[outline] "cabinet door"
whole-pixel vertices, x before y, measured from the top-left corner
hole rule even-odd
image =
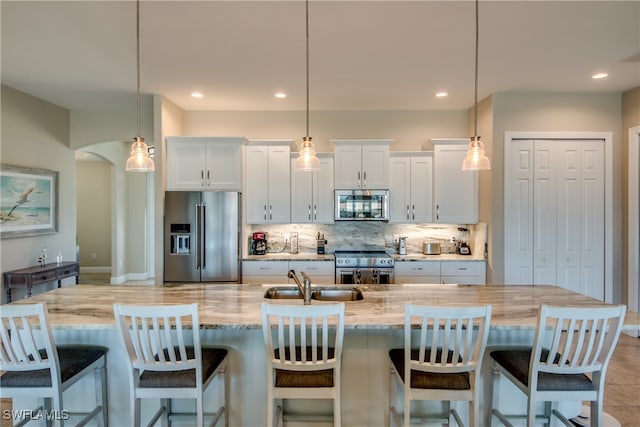
[[[296,158],[291,158],[291,222],[296,223],[309,223],[313,222],[314,204],[313,189],[314,183],[315,173],[313,173],[293,170]]]
[[[206,159],[205,188],[220,191],[242,191],[242,145],[236,143],[214,142],[206,143]]]
[[[389,202],[389,218],[390,222],[409,222],[411,211],[411,199],[410,195],[411,185],[411,158],[407,156],[399,157],[390,157]]]
[[[314,173],[313,188],[314,199],[313,210],[313,220],[317,223],[334,223],[334,159],[332,155],[325,157],[320,157],[320,170]]]
[[[269,146],[268,155],[268,185],[269,189],[268,216],[269,223],[290,223],[290,146]]]
[[[269,152],[267,146],[256,146],[248,145],[246,151],[246,209],[247,223],[252,224],[263,224],[268,222],[269,193],[268,172],[268,162]]]
[[[362,188],[371,189],[389,189],[389,145],[362,145]]]
[[[362,182],[362,145],[336,145],[334,149],[335,157],[335,189],[357,189],[361,188]]]
[[[468,141],[464,140],[454,143],[449,141],[439,144],[437,140],[433,140],[434,148],[434,187],[435,222],[457,224],[472,224],[477,223],[477,171],[462,171],[461,167],[468,147]]]
[[[411,182],[410,197],[411,203],[410,218],[411,222],[424,223],[432,222],[433,204],[432,193],[433,159],[430,155],[423,157],[411,157]]]
[[[167,138],[167,190],[200,190],[204,189],[205,177],[206,145],[199,142],[189,142],[179,138]]]

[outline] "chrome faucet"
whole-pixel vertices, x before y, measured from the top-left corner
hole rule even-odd
[[[304,305],[311,305],[311,280],[305,272],[300,272],[303,277],[303,283],[301,283],[294,270],[292,268],[288,273],[288,277],[293,279],[298,287],[299,291],[302,296],[304,301]]]

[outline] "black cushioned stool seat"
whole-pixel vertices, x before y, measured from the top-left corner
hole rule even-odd
[[[434,373],[411,370],[411,378],[410,387],[414,388],[431,389],[440,389],[445,390],[449,389],[460,390],[468,390],[470,387],[469,372],[457,373]],[[390,358],[396,370],[404,382],[405,380],[405,359],[404,348],[396,348],[389,350]],[[418,350],[416,349],[411,351],[411,359],[418,359],[419,355]],[[437,350],[436,361],[441,362],[441,350]],[[430,359],[430,350],[425,350],[425,359]],[[448,358],[452,358],[451,353]]]

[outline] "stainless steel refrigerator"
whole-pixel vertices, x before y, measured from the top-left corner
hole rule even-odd
[[[239,222],[241,196],[236,192],[186,192],[166,191],[165,196],[165,245],[164,282],[240,282]]]

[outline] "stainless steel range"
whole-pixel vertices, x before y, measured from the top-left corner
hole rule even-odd
[[[335,251],[336,279],[336,283],[341,284],[352,284],[356,285],[363,284],[394,284],[394,258],[384,251],[377,250],[367,251],[350,251]]]

